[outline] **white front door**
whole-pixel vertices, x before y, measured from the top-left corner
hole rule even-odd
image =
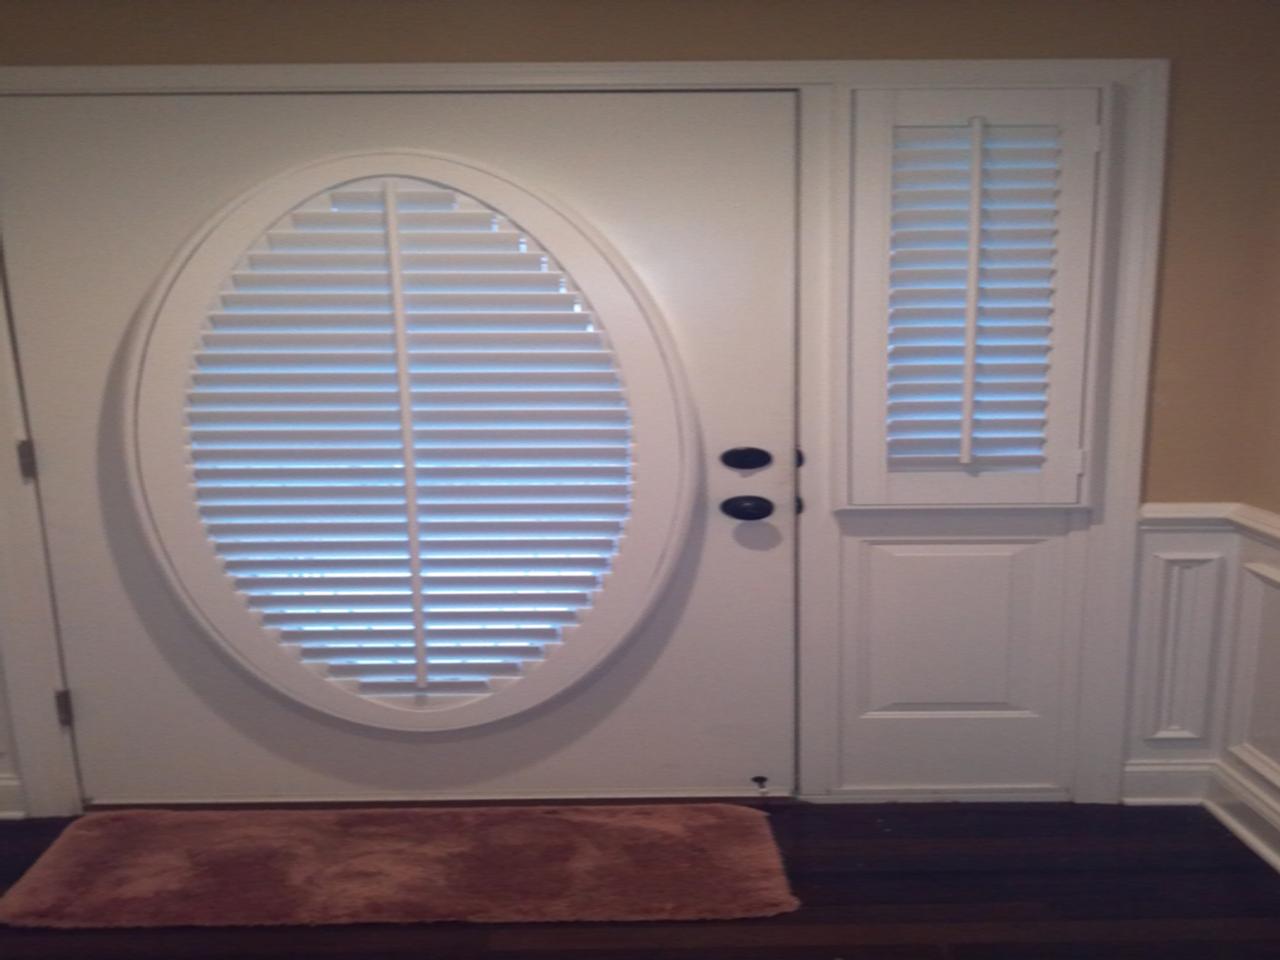
[[[3,234],[13,317],[40,472],[54,587],[84,795],[99,803],[182,801],[753,793],[761,776],[772,793],[793,789],[793,667],[795,107],[791,93],[717,92],[60,97],[9,101],[0,107]],[[586,677],[510,716],[451,730],[393,730],[325,713],[250,671],[210,639],[203,621],[170,585],[136,505],[125,423],[136,382],[129,337],[174,256],[219,210],[282,172],[344,154],[392,152],[440,155],[500,172],[509,182],[573,213],[616,253],[665,321],[692,400],[696,500],[673,569],[643,624]],[[765,497],[777,506],[767,520],[732,520],[718,506],[734,496]],[[769,467],[734,470],[719,461],[722,450],[756,446],[774,455]],[[639,381],[623,364],[630,397],[666,387]],[[643,588],[606,579],[602,591]]]

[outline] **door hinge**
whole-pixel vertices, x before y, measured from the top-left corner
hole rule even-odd
[[[17,441],[17,455],[20,473],[24,480],[35,480],[37,473],[37,464],[34,443],[30,438]]]
[[[74,719],[71,694],[68,689],[59,689],[54,692],[55,708],[59,724],[64,727],[72,727]]]

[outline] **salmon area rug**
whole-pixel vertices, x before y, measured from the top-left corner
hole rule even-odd
[[[396,809],[183,811],[135,810],[91,813],[74,822],[0,901],[0,920],[16,926],[69,928],[355,924],[360,923],[612,921],[727,919],[776,915],[796,908],[765,814],[727,803],[664,805],[469,807]]]

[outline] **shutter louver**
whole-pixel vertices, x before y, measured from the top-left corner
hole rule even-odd
[[[523,675],[551,653],[599,589],[617,550],[631,499],[631,420],[612,351],[580,291],[536,242],[507,218],[465,194],[408,178],[381,177],[349,183],[314,198],[275,224],[230,277],[209,317],[191,377],[186,408],[192,469],[200,514],[229,576],[263,624],[325,677],[363,696],[425,709],[482,697]]]
[[[977,119],[962,127],[898,127],[894,133],[889,288],[888,454],[890,469],[965,468],[1037,469],[1044,461],[1054,294],[1059,153],[1058,130],[1045,126],[988,125]]]

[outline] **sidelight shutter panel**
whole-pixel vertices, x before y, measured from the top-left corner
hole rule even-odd
[[[1053,296],[1060,144],[1056,128],[996,126],[973,122],[963,127],[897,127],[894,134],[888,325],[887,442],[890,469],[966,465],[1038,468],[1043,465]]]
[[[500,193],[527,218],[543,216],[588,286],[512,216],[453,186],[407,174],[350,177],[304,198],[261,227],[254,196],[184,257],[143,348],[137,409],[142,505],[180,589],[232,653],[281,689],[340,716],[401,729],[447,729],[508,716],[556,694],[621,643],[652,602],[687,527],[691,478],[682,425],[682,387],[646,308],[598,243],[513,186],[451,161],[400,158],[400,165],[452,173]],[[621,374],[628,361],[653,383],[668,382],[634,409]],[[636,496],[637,438],[651,451],[644,496]],[[319,166],[303,182],[370,165],[358,158]],[[603,302],[619,329],[608,335],[594,301]]]
[[[850,499],[858,505],[993,505],[1079,502],[1082,464],[1097,108],[1094,91],[876,91],[858,95],[855,160]]]

